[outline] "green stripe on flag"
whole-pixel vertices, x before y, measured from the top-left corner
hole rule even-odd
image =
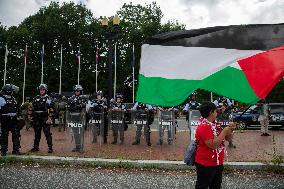
[[[233,99],[244,103],[251,104],[255,104],[259,99],[254,92],[248,82],[244,74],[241,70],[231,67],[226,67],[228,68],[223,69],[208,77],[203,80],[195,80],[173,79],[167,79],[159,77],[146,77],[140,73],[139,78],[139,84],[137,93],[136,100],[140,102],[167,107],[168,106],[175,106],[183,103],[192,92],[199,88],[224,96],[229,96]]]
[[[225,69],[221,70],[210,76],[201,81],[199,88],[202,89],[210,91],[223,96],[228,96],[233,99],[244,103],[251,104],[255,104],[260,99],[256,95],[252,89],[243,72],[244,71],[231,67],[226,67]]]
[[[146,77],[140,73],[139,78],[139,84],[137,93],[136,98],[137,101],[145,103],[150,104],[168,107],[178,105],[184,102],[189,95],[195,90],[199,81],[179,79],[167,79],[159,77]]]

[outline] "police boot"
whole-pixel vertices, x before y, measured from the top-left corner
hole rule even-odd
[[[53,153],[53,148],[49,148],[48,153]]]
[[[72,151],[73,152],[80,152],[80,146],[76,146]]]
[[[115,137],[113,142],[110,144],[117,144],[117,137]]]
[[[158,145],[162,145],[163,144],[163,140],[159,139],[158,143],[156,144]]]
[[[131,144],[133,145],[139,145],[140,144],[140,140],[136,140],[136,141]]]
[[[39,148],[38,147],[34,147],[29,151],[32,152],[38,152],[39,150]]]
[[[97,138],[95,136],[92,141],[92,143],[97,143]]]
[[[151,146],[150,137],[150,135],[146,141],[147,142],[147,146]]]
[[[106,144],[107,144],[107,137],[105,135],[103,138],[103,143]]]

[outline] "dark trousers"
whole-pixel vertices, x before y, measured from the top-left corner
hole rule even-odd
[[[19,151],[20,145],[20,130],[17,124],[17,119],[15,118],[13,119],[9,119],[11,120],[6,119],[2,120],[1,125],[1,151],[3,152],[7,152],[8,150],[8,140],[9,132],[10,130],[12,134],[13,150],[14,152]]]
[[[223,165],[215,166],[204,166],[196,163],[197,179],[195,187],[197,189],[220,189],[221,187],[222,179]]]
[[[49,149],[52,149],[53,144],[52,143],[52,135],[50,131],[50,125],[47,125],[46,122],[47,118],[43,117],[38,117],[40,118],[35,119],[33,125],[35,135],[34,144],[34,148],[38,149],[39,148],[39,144],[41,139],[41,131],[43,130]]]
[[[137,142],[140,142],[140,140],[142,133],[142,128],[144,128],[144,134],[146,141],[146,143],[150,143],[150,129],[149,125],[137,125],[136,136],[135,138]]]
[[[120,136],[120,141],[123,142],[124,142],[124,124],[112,124],[112,128],[113,132],[114,141],[117,142],[118,134],[119,132]]]

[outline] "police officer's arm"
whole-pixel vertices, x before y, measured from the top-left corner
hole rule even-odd
[[[138,105],[138,102],[136,102],[132,108],[132,110],[136,110]]]
[[[4,98],[2,97],[0,97],[0,115],[3,113],[2,112],[2,108],[6,103]],[[1,115],[0,117],[0,121],[1,119]]]
[[[183,112],[188,112],[189,108],[189,103],[186,103],[185,107],[183,108]]]
[[[86,112],[89,112],[92,106],[92,102],[89,100],[86,106]]]

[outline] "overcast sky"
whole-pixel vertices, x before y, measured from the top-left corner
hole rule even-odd
[[[221,25],[244,24],[269,23],[284,23],[284,0],[156,0],[157,3],[161,8],[164,15],[163,22],[170,20],[177,20],[181,23],[185,24],[187,29]],[[41,6],[49,5],[50,0],[0,0],[0,22],[6,26],[18,25],[28,16],[37,12]],[[125,3],[133,2],[133,4],[141,4],[150,3],[154,0],[72,0],[77,3],[80,2],[86,5],[90,9],[96,17],[103,16],[113,16],[120,7]],[[71,0],[55,0],[61,2],[67,2]]]

